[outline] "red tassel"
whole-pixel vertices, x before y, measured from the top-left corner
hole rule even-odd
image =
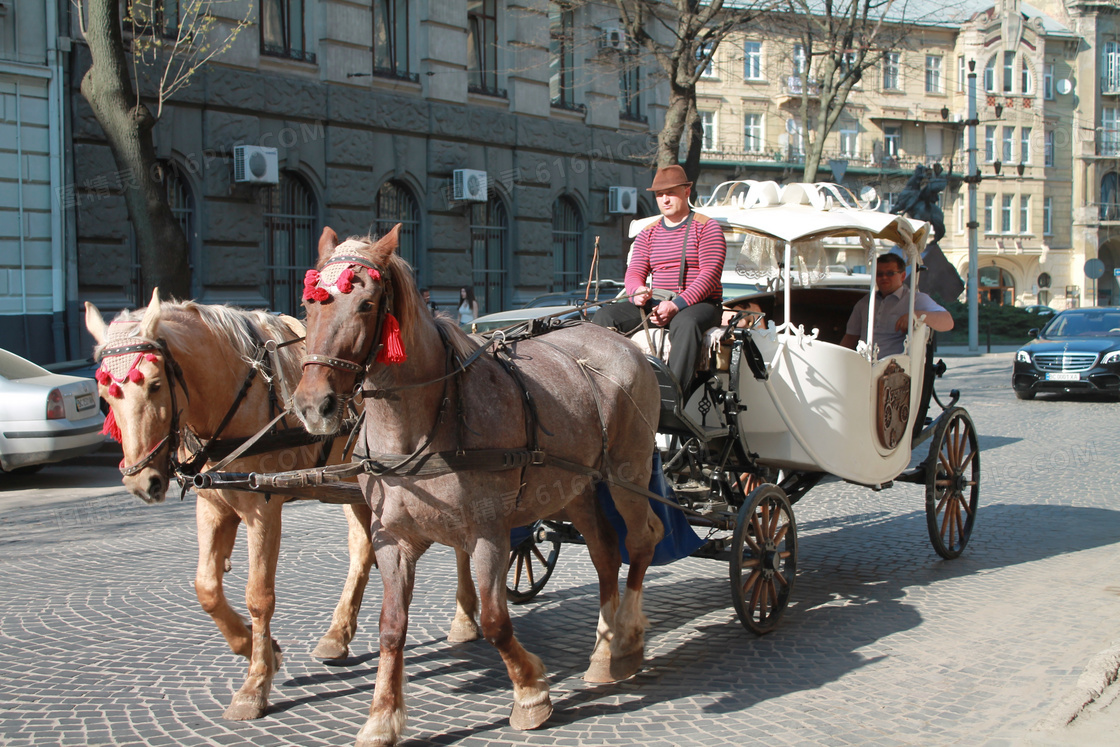
[[[122,434],[120,429],[115,420],[113,411],[111,407],[105,419],[101,433],[108,436],[112,439],[118,442],[122,442]]]
[[[384,320],[383,327],[382,347],[376,359],[378,363],[399,364],[407,360],[398,320],[391,314],[387,313]]]
[[[128,380],[133,383],[141,383],[144,379],[144,375],[137,368],[131,368],[128,374]]]

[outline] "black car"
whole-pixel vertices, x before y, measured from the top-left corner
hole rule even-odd
[[[1038,392],[1103,392],[1120,400],[1120,308],[1089,308],[1063,311],[1052,317],[1035,338],[1016,352],[1012,383],[1016,396],[1021,399],[1032,399]]]
[[[524,308],[534,308],[548,306],[580,306],[598,301],[614,299],[624,287],[624,283],[614,280],[602,280],[597,284],[593,283],[589,290],[585,284],[581,284],[578,289],[549,293],[535,297],[525,304]]]

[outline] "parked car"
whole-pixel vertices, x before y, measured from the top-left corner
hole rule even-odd
[[[1062,311],[1053,316],[1033,339],[1017,351],[1014,364],[1012,385],[1017,398],[1028,400],[1040,392],[1069,392],[1082,391],[1107,393],[1120,400],[1120,308],[1088,308]]]
[[[513,326],[529,320],[554,315],[558,315],[563,319],[577,318],[581,316],[580,311],[573,309],[572,305],[561,305],[528,307],[497,312],[480,316],[471,322],[464,323],[460,326],[467,332],[477,334],[484,334],[494,330]]]
[[[589,291],[584,283],[579,288],[567,291],[552,292],[535,297],[525,304],[525,308],[532,308],[548,306],[579,306],[597,301],[615,297],[625,288],[624,283],[616,280],[602,280],[597,284],[593,283]]]
[[[1024,311],[1038,315],[1040,317],[1047,318],[1052,316],[1058,312],[1055,309],[1047,305],[1031,305],[1023,307]]]
[[[0,349],[0,472],[33,471],[46,464],[60,461],[95,451],[101,446],[105,438],[101,432],[105,418],[100,409],[96,382],[90,378],[53,373],[13,353]]]

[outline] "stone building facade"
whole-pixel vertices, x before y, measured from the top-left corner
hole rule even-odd
[[[972,61],[977,77],[977,164],[982,177],[977,196],[979,280],[985,300],[1020,305],[1042,303],[1060,307],[1117,303],[1120,292],[1114,273],[1120,264],[1120,12],[1115,2],[1047,0],[1030,5],[1013,0],[964,0],[953,3],[907,3],[908,32],[904,42],[854,88],[842,117],[828,137],[818,181],[840,181],[854,192],[874,186],[887,210],[918,164],[939,164],[952,175],[942,198],[947,233],[940,246],[964,278],[968,273],[967,186],[960,178],[967,173],[967,74]],[[800,179],[804,160],[798,143],[801,82],[796,41],[750,32],[730,38],[717,52],[717,61],[703,82],[699,106],[707,132],[700,191],[708,192],[728,178],[773,179],[783,183]],[[858,267],[865,263],[862,253],[837,247],[835,261]],[[1105,276],[1098,281],[1085,276],[1086,260],[1100,258]]]
[[[652,179],[649,163],[667,95],[609,35],[618,24],[617,9],[606,3],[562,7],[547,0],[415,2],[403,0],[248,0],[224,6],[226,26],[250,19],[230,48],[166,103],[154,134],[171,204],[190,240],[193,298],[292,312],[324,225],[341,235],[382,235],[398,221],[404,224],[402,251],[440,308],[454,310],[462,287],[473,287],[482,313],[516,306],[543,292],[573,287],[587,277],[598,239],[601,277],[622,276],[629,215],[608,212],[608,191],[614,186],[646,188]],[[109,310],[145,303],[150,292],[139,270],[123,199],[118,191],[122,180],[99,126],[77,88],[89,51],[75,41],[71,76],[74,206],[76,213],[76,293],[71,303],[89,300]],[[276,148],[276,184],[236,182],[234,151],[240,145]],[[463,169],[485,172],[487,186],[481,201],[455,199],[455,174]],[[655,209],[643,195],[643,213]]]

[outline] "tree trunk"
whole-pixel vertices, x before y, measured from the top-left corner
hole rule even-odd
[[[679,163],[680,142],[687,125],[691,99],[688,92],[671,84],[670,102],[665,114],[664,126],[658,136],[657,159],[656,167],[661,168]]]
[[[137,304],[142,305],[151,289],[159,286],[162,298],[190,298],[190,275],[187,240],[165,197],[152,138],[152,130],[156,121],[149,109],[136,98],[129,73],[122,35],[118,0],[88,0],[88,23],[86,38],[93,61],[81,83],[81,92],[89,103],[107,138],[118,169],[124,197],[138,246],[143,286]]]

